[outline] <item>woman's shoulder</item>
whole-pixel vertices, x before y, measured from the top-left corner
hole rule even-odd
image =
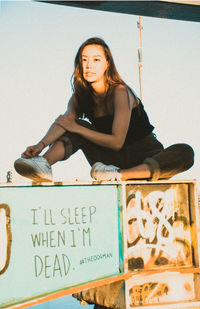
[[[69,100],[68,102],[68,106],[72,106],[77,108],[78,106],[78,102],[75,94],[72,94],[72,95]]]
[[[77,98],[75,94],[72,94],[72,95],[69,100],[68,105],[68,111],[72,112],[72,113],[76,114],[77,117],[79,117],[83,114],[80,111],[80,110]]]
[[[132,89],[127,85],[121,84],[119,84],[115,86],[114,91],[114,96],[120,96],[124,98],[124,94],[128,99],[128,101],[130,105],[131,109],[133,109],[140,104],[140,100]]]
[[[132,94],[136,97],[138,96],[136,94],[131,87],[125,84],[115,84],[112,86],[114,91],[128,92]]]
[[[122,93],[127,92],[128,88],[126,85],[122,84],[116,84],[112,86],[113,89],[112,89],[114,93]]]
[[[114,85],[112,91],[113,97],[115,98],[119,98],[121,97],[123,99],[127,97],[129,98],[127,99],[130,99],[132,95],[131,96],[131,92],[128,86],[123,84],[116,84],[118,85]]]

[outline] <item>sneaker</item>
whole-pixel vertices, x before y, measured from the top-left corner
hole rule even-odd
[[[96,162],[92,167],[90,174],[92,178],[93,178],[99,181],[120,181],[121,179],[121,175],[118,170],[119,170],[119,168],[115,166],[111,165],[106,165],[100,162]]]
[[[52,180],[52,170],[50,165],[47,160],[43,157],[39,156],[40,157],[35,157],[26,159],[22,158],[17,159],[14,163],[15,170],[21,175],[25,177],[29,178],[37,182],[51,182]]]

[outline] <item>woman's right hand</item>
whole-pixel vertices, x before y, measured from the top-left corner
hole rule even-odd
[[[23,152],[21,156],[23,157],[21,158],[29,158],[38,156],[45,147],[44,148],[44,143],[40,142],[38,144],[30,146],[28,146],[24,152]]]

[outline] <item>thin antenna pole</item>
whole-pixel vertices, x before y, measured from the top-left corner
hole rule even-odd
[[[139,30],[140,38],[140,48],[138,48],[138,60],[139,76],[140,92],[140,98],[142,101],[142,70],[141,70],[143,65],[142,48],[142,30],[143,28],[141,24],[141,16],[139,16],[139,21],[137,22],[137,26]]]

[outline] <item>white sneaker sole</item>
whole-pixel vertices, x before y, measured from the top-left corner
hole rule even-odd
[[[35,181],[36,182],[52,182],[52,178],[51,178],[47,176],[42,175],[39,173],[34,165],[32,165],[30,161],[28,162],[22,159],[19,159],[14,162],[14,164],[15,170],[22,176],[29,178]]]
[[[117,171],[114,169],[119,169],[115,166],[111,165],[106,165],[100,162],[97,162],[92,166],[90,174],[92,178],[96,179],[98,181],[117,181]]]
[[[101,166],[103,164],[101,162],[97,162],[95,163],[94,163],[91,169],[90,174],[92,178],[96,179],[95,177],[96,175],[95,176],[96,172],[96,168],[98,168],[100,163]]]

